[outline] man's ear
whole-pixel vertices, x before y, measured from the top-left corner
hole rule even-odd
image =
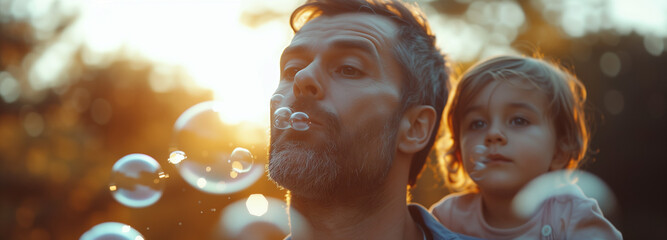
[[[406,112],[401,120],[399,127],[398,140],[398,151],[410,154],[421,151],[428,143],[431,137],[433,129],[435,125],[436,117],[436,111],[432,106],[424,105],[418,105],[420,106],[415,106],[406,111]]]
[[[550,165],[549,170],[550,171],[561,170],[566,168],[569,162],[570,158],[570,154],[566,151],[567,147],[566,143],[562,143],[557,146],[556,153],[555,153]]]

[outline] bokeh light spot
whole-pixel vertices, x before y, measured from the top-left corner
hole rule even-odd
[[[8,72],[0,71],[0,96],[3,100],[3,101],[7,103],[11,103],[15,101],[19,98],[21,91],[20,85],[18,81]]]
[[[600,58],[600,67],[602,72],[606,75],[610,77],[614,77],[617,76],[621,68],[621,61],[619,57],[616,53],[610,52],[605,52]]]
[[[607,111],[615,115],[619,114],[623,111],[624,107],[624,98],[621,92],[617,90],[610,90],[605,93],[603,101],[604,101],[604,105]]]
[[[29,136],[36,137],[40,135],[43,131],[45,126],[45,121],[41,114],[40,114],[36,112],[28,112],[23,120],[23,124],[24,128]]]
[[[259,194],[253,194],[248,197],[248,198],[246,202],[246,206],[250,214],[256,216],[261,216],[265,214],[267,212],[268,208],[268,202],[264,196],[265,195]]]
[[[644,36],[643,41],[644,46],[647,52],[652,55],[655,56],[660,56],[665,49],[664,42],[662,38],[655,36]]]
[[[104,99],[100,98],[93,100],[91,107],[91,116],[94,121],[98,124],[100,125],[104,125],[109,122],[110,119],[112,115],[112,108],[109,102]]]

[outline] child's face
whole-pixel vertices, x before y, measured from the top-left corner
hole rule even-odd
[[[506,194],[515,194],[529,181],[551,169],[559,168],[554,160],[557,152],[555,130],[552,122],[548,117],[548,100],[544,93],[525,80],[497,81],[489,82],[472,100],[463,111],[460,127],[461,154],[465,169],[469,174],[475,166],[473,158],[480,155],[475,153],[475,146],[484,145],[488,151],[483,155],[489,160],[485,168],[475,173],[476,177],[475,181],[481,190]]]

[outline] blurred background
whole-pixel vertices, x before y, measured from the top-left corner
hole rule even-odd
[[[248,178],[250,183],[233,191],[203,191],[202,182],[187,181],[177,164],[169,162],[175,138],[182,130],[174,125],[181,114],[197,103],[212,100],[220,102],[216,110],[226,127],[211,127],[210,131],[222,131],[224,141],[245,146],[254,156],[254,169],[262,171],[266,160],[269,102],[279,78],[279,55],[292,36],[288,23],[290,12],[304,1],[252,0],[0,0],[0,237],[8,239],[77,239],[91,227],[104,222],[121,222],[134,228],[146,239],[231,239],[230,222],[243,222],[284,207],[284,190],[280,190],[262,174]],[[663,173],[666,168],[667,126],[667,0],[532,0],[520,1],[422,0],[417,2],[428,16],[441,48],[448,55],[454,69],[461,72],[478,60],[499,54],[542,54],[548,58],[555,58],[578,75],[587,87],[594,130],[591,145],[594,153],[582,169],[600,178],[614,194],[598,201],[605,202],[604,213],[627,239],[652,239],[667,235],[666,182]],[[153,188],[161,196],[158,201],[145,207],[130,207],[115,200],[111,193],[112,165],[130,153],[143,153],[155,159],[159,166],[161,188]],[[430,161],[413,192],[413,201],[428,207],[447,193],[434,161]],[[278,219],[246,226],[246,237],[282,239],[284,228]],[[260,212],[253,215],[253,206],[260,206]]]

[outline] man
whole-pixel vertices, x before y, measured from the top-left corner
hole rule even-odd
[[[459,236],[442,227],[423,207],[412,203],[406,207],[407,187],[414,185],[434,141],[447,96],[447,71],[444,57],[435,46],[435,38],[431,34],[425,18],[415,7],[395,1],[359,0],[310,0],[293,12],[290,22],[296,35],[281,56],[281,80],[275,94],[284,95],[284,100],[271,110],[285,106],[308,114],[312,123],[307,131],[271,128],[269,175],[277,184],[289,190],[288,199],[291,211],[296,209],[305,219],[309,226],[296,225],[293,220],[291,239],[459,239]]]

